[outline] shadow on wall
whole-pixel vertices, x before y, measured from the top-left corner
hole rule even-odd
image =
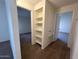
[[[30,11],[27,10],[23,8],[19,7],[17,7],[18,13],[18,17],[19,21],[18,19],[19,23],[19,32],[20,34],[25,33],[31,32],[31,15]]]

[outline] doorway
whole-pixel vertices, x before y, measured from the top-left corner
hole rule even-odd
[[[58,15],[59,24],[58,27],[57,39],[58,39],[67,44],[68,42],[71,30],[72,20],[72,12],[65,12]]]
[[[22,56],[26,56],[24,54],[26,50],[25,49],[27,45],[28,47],[28,44],[31,44],[31,11],[28,10],[21,7],[17,7],[18,15],[18,19],[19,29],[20,43],[21,48],[22,58],[25,58]]]
[[[20,7],[17,7],[18,13],[18,19],[19,27],[19,31],[20,39],[22,39],[26,40],[26,42],[30,41],[31,43],[31,12],[30,11]]]

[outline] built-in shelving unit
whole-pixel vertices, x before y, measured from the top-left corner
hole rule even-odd
[[[54,10],[50,3],[51,2],[49,2],[46,0],[42,0],[41,2],[37,3],[34,7],[33,14],[32,27],[32,44],[33,44],[37,43],[41,45],[41,49],[43,49],[49,45],[52,41],[53,40],[52,36],[53,36],[55,31],[53,30],[55,30],[55,26],[53,25],[55,22],[54,14]],[[52,39],[51,40],[51,38],[52,38]]]
[[[35,17],[36,15],[35,20],[36,21],[35,28],[36,26],[35,31],[36,32],[35,37],[36,38],[35,42],[41,45],[42,43],[42,30],[43,18],[43,7],[39,8],[33,11],[35,11]]]

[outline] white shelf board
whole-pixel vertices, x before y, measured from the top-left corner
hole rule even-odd
[[[42,33],[42,29],[36,29],[36,31],[41,31]]]
[[[37,23],[44,23],[42,21],[38,21]]]
[[[41,42],[37,40],[36,39],[36,43],[40,44],[41,45],[43,43]]]
[[[39,7],[34,9],[36,11],[40,11],[38,10],[43,9],[43,6],[42,5],[40,6]]]
[[[35,24],[43,24],[43,22],[39,21]]]
[[[36,19],[42,19],[43,17],[44,16],[40,16],[36,17]]]
[[[35,37],[42,39],[42,36],[40,35],[36,35]]]

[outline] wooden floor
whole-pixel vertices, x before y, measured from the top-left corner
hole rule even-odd
[[[31,45],[30,40],[30,38],[26,39],[28,38],[26,37],[28,35],[22,36],[21,39],[21,47],[22,55],[22,59],[70,59],[69,55],[70,57],[70,50],[67,46],[66,44],[59,40],[56,40],[56,41],[52,43],[47,47],[43,50],[39,47],[41,46],[37,44],[34,45]]]
[[[30,35],[21,36],[21,55],[22,55],[22,59],[70,59],[69,55],[70,56],[70,49],[66,46],[67,45],[62,42],[62,41],[58,40],[52,43],[47,47],[43,50],[40,48],[40,45],[36,44],[35,45],[31,45],[31,42],[30,43],[31,39],[30,38],[31,36]],[[0,59],[11,59],[12,57],[11,56],[10,42],[7,41],[8,42],[0,43],[0,55],[7,55],[10,56],[10,57],[7,58],[0,58]],[[11,57],[11,58],[10,58]]]

